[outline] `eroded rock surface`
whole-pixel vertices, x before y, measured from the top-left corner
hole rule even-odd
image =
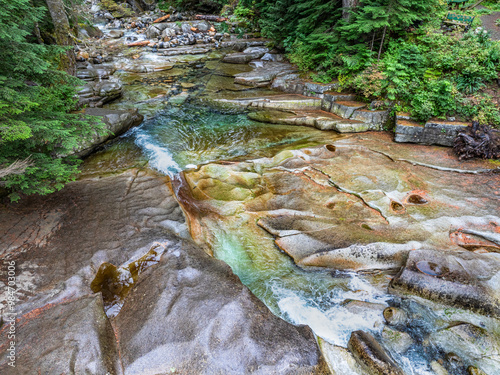
[[[414,295],[440,303],[478,312],[500,318],[500,257],[496,254],[478,254],[467,252],[444,252],[428,250],[417,250],[410,253],[406,266],[402,270],[391,282],[391,287],[395,293]]]
[[[137,156],[128,159],[122,155],[116,156],[120,160],[107,160],[105,154],[96,154],[87,164],[81,179],[49,197],[31,197],[16,205],[5,203],[0,209],[1,242],[6,245],[0,255],[0,262],[15,262],[17,287],[15,311],[17,315],[16,330],[17,366],[13,370],[8,364],[9,346],[9,316],[6,312],[7,288],[2,288],[3,323],[0,328],[0,369],[3,374],[69,373],[112,374],[147,374],[171,373],[173,367],[178,374],[206,373],[317,374],[322,372],[321,356],[314,337],[308,328],[297,328],[275,316],[243,286],[227,265],[206,255],[202,249],[189,242],[184,216],[169,188],[169,179],[151,171],[131,167],[138,163]],[[101,293],[93,294],[97,290],[105,295],[108,313],[117,316],[113,329],[106,315]],[[7,274],[2,267],[1,282],[6,286]],[[121,298],[110,301],[113,292]]]
[[[15,328],[15,339],[9,339],[9,323],[4,324],[0,329],[0,370],[2,374],[9,375],[42,374],[122,374],[114,332],[108,319],[104,313],[101,296],[97,295],[46,305],[21,316],[17,317]],[[14,359],[9,358],[10,354],[9,347],[11,341],[15,342]],[[14,363],[15,367],[8,364]]]
[[[397,269],[405,263],[408,252],[421,248],[457,250],[461,249],[450,237],[450,228],[485,228],[494,233],[495,226],[489,223],[499,223],[496,206],[493,202],[498,193],[494,187],[499,177],[495,174],[477,173],[480,169],[462,170],[445,166],[446,154],[442,155],[442,165],[428,165],[426,156],[415,153],[409,156],[405,147],[399,148],[371,138],[372,146],[364,146],[362,141],[338,140],[326,146],[293,151],[285,151],[272,158],[225,165],[211,164],[186,174],[186,180],[196,205],[223,216],[230,226],[233,215],[244,212],[252,217],[252,221],[275,237],[277,246],[290,255],[297,264],[306,267],[323,267],[342,270]],[[482,179],[484,188],[479,191],[473,187]],[[225,202],[224,209],[216,202]],[[454,190],[447,189],[451,185],[455,186]]]
[[[226,264],[211,258],[192,245],[185,243],[179,248],[172,248],[165,252],[158,266],[147,271],[142,279],[127,299],[122,310],[113,323],[119,333],[120,348],[126,374],[156,374],[174,371],[178,374],[307,374],[321,373],[318,364],[320,353],[311,332],[307,327],[294,327],[273,315],[267,308],[242,285]]]

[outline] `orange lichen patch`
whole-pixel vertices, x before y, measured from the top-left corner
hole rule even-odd
[[[476,236],[470,234],[464,233],[460,230],[450,233],[450,240],[457,245],[471,251],[481,248],[485,250],[492,249],[500,249],[500,247],[494,243],[487,240],[480,239]]]
[[[431,119],[427,122],[430,122],[434,124],[448,125],[463,126],[467,126],[471,125],[471,123],[456,121],[445,121],[437,119]]]
[[[16,319],[16,323],[17,327],[21,327],[28,323],[31,320],[36,319],[42,315],[46,311],[56,306],[70,302],[74,301],[77,299],[67,298],[63,298],[60,302],[54,303],[50,303],[39,308],[35,309]],[[0,336],[4,330],[8,328],[8,326],[6,323],[0,331]]]
[[[366,106],[366,104],[361,102],[351,101],[338,101],[335,103],[342,105],[350,107],[362,107]]]
[[[425,126],[415,121],[402,119],[398,119],[397,121],[398,125],[409,126],[415,127],[419,127],[423,128]]]
[[[140,46],[144,46],[149,45],[150,41],[140,41],[136,42],[128,44],[129,47]]]
[[[153,21],[153,23],[158,23],[163,21],[169,18],[170,18],[170,14],[168,14],[166,15],[161,17]]]

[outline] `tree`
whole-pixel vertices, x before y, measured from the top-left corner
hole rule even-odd
[[[74,43],[70,33],[70,27],[63,0],[45,0],[53,23],[56,43],[61,46],[73,46]],[[70,47],[66,52],[65,57],[63,56],[60,61],[61,67],[64,70],[69,74],[74,76],[76,73],[76,63],[74,50]]]
[[[343,13],[342,15],[344,19],[348,19],[349,17],[350,11],[358,6],[359,0],[342,0]]]
[[[351,10],[351,16],[339,30],[344,39],[348,41],[357,41],[371,33],[371,42],[370,49],[373,50],[376,35],[382,34],[378,51],[378,57],[379,59],[388,32],[401,32],[416,22],[428,20],[439,5],[439,0],[418,1],[410,0],[361,0],[359,4],[356,8]]]
[[[75,107],[76,86],[81,82],[65,72],[57,70],[58,56],[66,51],[61,47],[38,44],[36,38],[31,36],[36,22],[41,20],[44,14],[44,8],[32,6],[30,0],[0,0],[0,170],[4,171],[0,177],[0,183],[11,191],[10,197],[14,200],[19,199],[20,193],[29,194],[47,194],[63,187],[65,183],[73,179],[77,170],[79,162],[76,158],[60,156],[70,154],[81,138],[102,130],[103,126],[75,114],[68,113]]]

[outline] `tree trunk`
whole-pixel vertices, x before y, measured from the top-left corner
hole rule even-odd
[[[73,40],[70,35],[70,27],[67,15],[66,14],[63,0],[45,0],[50,13],[54,25],[56,44],[63,46],[74,46]],[[68,73],[72,75],[76,75],[76,63],[74,50],[72,48],[67,50],[65,55],[61,57],[60,68]]]
[[[383,34],[379,50],[378,55],[378,60],[380,60],[380,56],[381,56],[382,49],[384,42],[385,37],[387,28],[387,26],[385,26],[383,32]]]
[[[345,19],[349,19],[349,11],[352,7],[353,8],[357,7],[359,0],[342,0],[342,4],[343,10],[342,17]]]

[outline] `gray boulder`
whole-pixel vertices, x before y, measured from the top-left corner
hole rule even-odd
[[[110,323],[104,312],[101,295],[97,294],[88,297],[47,306],[42,309],[18,317],[15,326],[15,367],[10,366],[12,359],[7,343],[11,341],[8,336],[10,324],[2,327],[0,334],[0,342],[4,344],[0,346],[0,372],[5,375],[46,374],[122,374],[115,337]]]
[[[500,317],[500,257],[496,254],[479,254],[468,252],[445,252],[429,250],[416,250],[410,252],[406,265],[401,271],[391,282],[389,290],[397,294],[408,295],[415,295],[442,304],[473,311],[479,313],[496,317]]]
[[[100,135],[95,134],[88,138],[82,139],[79,145],[74,150],[73,154],[79,157],[83,157],[88,155],[94,151],[98,146],[106,141],[122,134],[132,127],[139,125],[143,121],[143,116],[139,114],[137,109],[125,111],[121,110],[113,110],[98,108],[88,108],[83,112],[87,115],[100,117],[106,126],[107,132],[106,134]]]
[[[158,266],[148,269],[128,297],[120,313],[113,322],[118,332],[123,365],[126,374],[156,374],[173,372],[181,374],[319,374],[318,365],[320,354],[315,340],[309,328],[293,326],[275,316],[243,285],[226,264],[210,257],[195,246],[185,243],[182,249],[172,250],[164,253]]]

